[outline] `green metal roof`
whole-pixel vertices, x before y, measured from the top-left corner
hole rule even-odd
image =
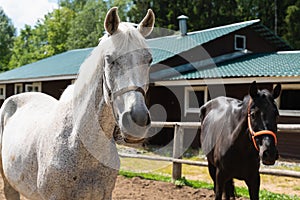
[[[249,26],[253,27],[258,30],[259,34],[268,34],[271,38],[269,31],[264,26],[260,25],[259,20],[253,20],[244,22],[227,25],[195,32],[191,32],[184,36],[176,35],[152,39],[148,39],[147,42],[151,49],[153,56],[153,60],[152,64],[155,64],[174,56],[175,55],[181,53],[208,42],[230,33]],[[80,65],[91,52],[94,48],[87,48],[85,49],[71,50],[45,59],[29,64],[20,67],[0,74],[0,82],[17,81],[21,81],[27,79],[34,79],[46,77],[52,77],[72,75],[75,76],[78,72]],[[276,45],[288,45],[277,37],[269,39]]]
[[[78,72],[81,64],[85,59],[91,52],[94,48],[85,48],[87,49],[72,50],[43,59],[33,63],[25,65],[15,69],[1,73],[0,76],[0,81],[15,80],[21,80],[35,78],[48,77],[57,76],[76,75]]]
[[[185,36],[176,35],[158,38],[153,39],[149,39],[147,42],[151,48],[153,56],[153,65],[167,59],[175,55],[193,48],[213,40],[230,33],[249,26],[256,24],[260,22],[260,20],[252,20],[249,21],[222,26],[205,30],[187,33],[187,35]]]
[[[171,80],[196,79],[224,78],[241,77],[293,77],[300,76],[300,51],[286,51],[288,52],[266,53],[252,54],[248,55],[232,60],[218,64],[214,67],[210,67],[204,68],[181,75],[174,77],[168,79]]]

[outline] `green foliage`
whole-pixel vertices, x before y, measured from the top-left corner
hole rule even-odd
[[[186,186],[188,183],[188,182],[185,177],[181,177],[183,178],[180,178],[174,181],[173,183],[178,187]]]
[[[105,2],[99,1],[93,1],[89,0],[91,1],[87,1],[86,5],[84,6],[82,11],[78,12],[72,23],[69,31],[66,45],[67,45],[68,49],[72,49],[92,47],[97,45],[99,38],[103,35],[104,31],[103,25],[106,13],[106,6]]]
[[[82,11],[83,8],[88,0],[60,0],[59,3],[60,6],[63,7],[67,8],[76,12]]]
[[[296,48],[300,49],[300,21],[299,23],[300,15],[300,7],[299,7],[296,5],[292,5],[287,8],[287,15],[285,19],[285,21],[287,25],[287,32],[284,36],[285,39],[290,42],[290,44]]]
[[[8,64],[12,54],[13,40],[14,42],[15,32],[15,28],[12,23],[11,21],[6,15],[1,7],[0,8],[0,71],[2,71],[7,70]]]
[[[63,8],[55,10],[50,14],[47,16],[45,16],[44,26],[46,26],[44,28],[47,32],[47,44],[51,50],[51,54],[57,54],[66,51],[68,48],[66,42],[68,40],[69,36],[69,32],[71,28],[71,23],[75,16],[75,12],[67,8],[63,7]]]
[[[238,21],[239,20],[235,18],[236,14],[237,4],[235,0],[227,0],[223,1],[219,0],[206,1],[192,0],[176,0],[172,1],[164,0],[137,0],[132,6],[128,14],[131,21],[138,21],[142,19],[143,15],[147,10],[148,8],[152,8],[154,10],[156,17],[156,26],[170,29],[175,30],[179,30],[177,17],[181,15],[186,15],[189,17],[188,24],[189,31],[198,30],[210,27],[213,27]]]
[[[43,21],[39,21],[34,28],[29,27],[31,26],[26,25],[14,42],[13,53],[9,65],[10,69],[18,67],[59,53],[63,52],[67,50],[66,42],[68,37],[68,32],[70,28],[70,24],[74,16],[74,12],[67,8],[63,8],[52,11],[54,12],[46,14]]]
[[[151,37],[173,34],[174,32],[168,30],[179,30],[177,17],[183,14],[189,16],[188,25],[188,31],[195,31],[242,21],[260,18],[263,24],[272,30],[275,30],[275,15],[277,15],[277,32],[279,36],[283,36],[290,44],[296,48],[300,48],[300,0],[285,0],[281,1],[267,0],[213,0],[209,1],[203,0],[134,0],[59,0],[60,8],[44,16],[43,20],[38,21],[35,27],[26,26],[20,32],[19,36],[15,38],[15,29],[8,18],[5,15],[2,9],[0,9],[0,71],[6,70],[30,63],[65,51],[71,49],[92,47],[97,45],[98,39],[102,36],[104,31],[103,24],[106,13],[109,8],[116,6],[119,8],[119,15],[122,21],[130,21],[138,24],[143,18],[149,8],[152,8],[156,16],[156,22],[155,26],[165,28],[160,30],[155,29]]]
[[[65,51],[72,49],[92,47],[97,45],[100,37],[104,34],[104,29],[103,25],[107,9],[107,1],[103,0],[62,0],[60,3],[60,8],[44,16],[44,19],[37,22],[36,26],[33,28],[27,25],[21,30],[20,34],[16,39],[13,45],[12,54],[9,64],[9,69],[15,68]],[[126,1],[113,1],[111,0],[110,3],[120,7],[119,11],[119,15],[125,17],[124,13],[127,7]]]
[[[141,173],[126,171],[122,171],[122,169],[119,173],[119,174],[128,178],[139,177],[145,179],[159,181],[170,182],[172,181],[170,177],[165,176],[156,174],[146,173]],[[175,185],[180,186],[187,186],[195,188],[198,188],[213,189],[213,185],[205,182],[192,180],[188,180],[184,177],[180,179],[179,179],[174,182]],[[273,193],[266,190],[260,190],[260,194],[259,195],[262,200],[278,199],[285,200],[300,200],[299,196],[293,196]],[[238,196],[248,197],[249,199],[248,189],[243,187],[235,187],[237,195]]]
[[[166,176],[156,174],[146,173],[139,173],[127,171],[120,170],[122,171],[119,171],[119,174],[128,178],[139,177],[144,179],[162,181],[167,182],[171,182],[171,178]]]

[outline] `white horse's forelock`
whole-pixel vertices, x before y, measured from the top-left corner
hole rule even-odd
[[[147,48],[146,40],[145,39],[138,30],[137,28],[133,27],[131,23],[129,23],[123,22],[119,24],[119,27],[117,31],[112,37],[111,44],[108,46],[115,46],[117,47],[119,52],[126,53],[141,49],[142,48]]]

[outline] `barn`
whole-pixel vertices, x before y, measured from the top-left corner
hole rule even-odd
[[[150,78],[150,88],[147,95],[149,107],[154,107],[164,112],[156,112],[153,108],[152,121],[197,121],[199,117],[199,107],[207,101],[218,96],[227,96],[241,99],[247,94],[250,83],[255,80],[261,88],[266,88],[272,90],[277,83],[281,83],[283,89],[281,97],[277,101],[280,112],[279,123],[285,123],[300,124],[300,51],[295,50],[261,23],[259,19],[187,33],[183,27],[179,33],[171,36],[160,37],[147,40],[153,55]],[[0,97],[1,101],[14,94],[29,91],[37,91],[46,93],[56,98],[60,96],[66,87],[75,81],[81,63],[89,55],[93,48],[87,48],[68,51],[6,72],[0,74]],[[300,132],[279,132],[278,136],[280,153],[282,157],[287,158],[300,159]],[[173,131],[168,129],[162,129],[150,139],[149,143],[163,145],[173,140]],[[199,147],[199,135],[194,135],[192,146]],[[181,20],[187,20],[183,16]],[[185,21],[180,22],[185,25]]]

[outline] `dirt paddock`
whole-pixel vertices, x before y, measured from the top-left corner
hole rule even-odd
[[[213,199],[213,191],[205,189],[194,189],[190,187],[185,187],[179,188],[172,184],[164,182],[147,180],[136,177],[132,178],[126,178],[122,176],[118,176],[118,177],[115,189],[113,193],[113,200],[171,200],[169,199],[176,200],[194,200],[199,199],[204,200]],[[1,177],[0,179],[0,200],[5,200],[3,189],[3,182]],[[239,200],[244,200],[247,198],[236,198]],[[21,198],[21,200],[28,200],[25,198]]]
[[[113,193],[113,200],[171,200],[169,199],[176,200],[197,200],[195,199],[204,200],[209,200],[214,199],[214,194],[212,190],[204,189],[196,189],[189,187],[185,186],[181,188],[176,187],[173,183],[169,183],[157,181],[146,180],[136,177],[130,179],[119,176],[117,182],[115,190]],[[246,200],[246,198],[235,198],[241,200]]]
[[[190,187],[184,186],[180,188],[175,186],[174,184],[165,182],[148,180],[142,179],[138,177],[130,178],[126,178],[123,176],[118,176],[115,188],[113,192],[113,200],[170,200],[168,199],[177,200],[209,200],[214,199],[214,194],[212,190],[204,189],[195,189]],[[5,200],[3,189],[3,182],[0,176],[0,200]],[[248,198],[240,197],[235,200],[246,200]],[[21,196],[21,200],[27,200],[27,199]]]

